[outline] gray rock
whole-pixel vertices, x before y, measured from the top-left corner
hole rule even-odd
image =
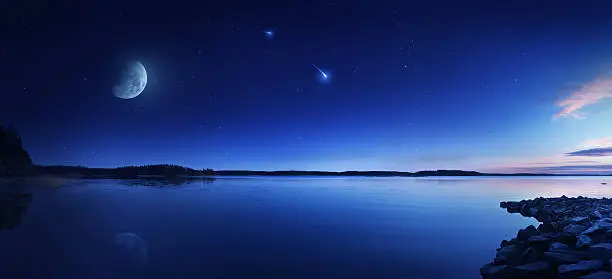
[[[598,243],[591,246],[593,248],[603,248],[607,249],[612,250],[612,243],[602,242],[604,243]]]
[[[553,264],[557,265],[572,264],[576,263],[583,259],[584,258],[577,255],[560,253],[550,252],[544,252],[544,255],[545,259]]]
[[[481,275],[485,278],[504,278],[504,275],[508,275],[508,271],[509,271],[506,265],[498,265],[488,264],[481,267],[480,271]],[[508,277],[506,276],[506,278],[510,278]]]
[[[588,250],[589,255],[591,258],[600,259],[608,259],[612,257],[612,243],[599,243],[591,246]]]
[[[592,212],[589,215],[589,217],[592,219],[596,219],[594,220],[600,219],[604,217],[599,211],[596,210]]]
[[[558,249],[560,250],[556,250],[555,253],[559,253],[563,254],[570,255],[578,257],[582,260],[588,259],[589,257],[588,252],[586,251],[567,250],[564,250]]]
[[[530,237],[534,235],[538,234],[537,228],[535,226],[531,225],[523,229],[519,230],[519,231],[517,234],[517,239],[520,241],[524,241],[528,239]]]
[[[507,263],[513,260],[515,256],[517,247],[513,244],[506,246],[499,249],[498,250],[495,257],[494,262],[497,263]]]
[[[585,235],[580,235],[578,238],[575,246],[578,248],[580,248],[588,246],[592,244],[593,242],[591,238]]]
[[[552,239],[544,235],[533,235],[528,238],[527,242],[548,242]]]
[[[545,261],[539,261],[537,262],[531,263],[523,265],[517,266],[514,268],[520,273],[529,273],[546,271],[550,269],[551,265]]]
[[[552,243],[551,244],[550,251],[553,252],[554,250],[563,249],[568,249],[569,247],[569,246],[563,243],[558,242],[554,242]]]
[[[573,224],[569,224],[564,228],[563,232],[570,233],[576,235],[581,233],[587,229],[588,227],[581,225]]]
[[[606,230],[608,230],[612,229],[612,219],[607,218],[599,220],[597,224],[602,228]]]
[[[502,240],[500,244],[500,247],[504,247],[509,245],[511,244],[510,242],[506,240]]]
[[[532,247],[528,247],[521,255],[518,260],[515,264],[526,264],[536,262],[538,259],[538,254],[536,250]]]
[[[573,234],[565,232],[561,232],[552,236],[552,241],[557,242],[563,243],[569,245],[574,245],[576,242],[576,238],[577,240],[576,234]]]
[[[556,233],[557,231],[556,227],[553,225],[549,223],[545,224],[540,224],[537,229],[540,233]]]
[[[599,223],[596,223],[590,227],[582,232],[581,234],[588,234],[593,233],[600,230],[603,230]]]
[[[551,242],[552,242],[550,238],[543,235],[535,235],[530,237],[527,241],[528,244],[535,249],[539,251],[546,251],[550,248]]]
[[[589,221],[589,219],[588,217],[578,216],[580,217],[575,217],[570,219],[571,222],[575,224],[580,224],[585,223]]]
[[[612,279],[612,272],[600,271],[598,272],[593,273],[583,276],[579,277],[579,279]]]
[[[584,261],[579,261],[578,263],[574,264],[562,265],[558,267],[558,271],[560,276],[566,275],[573,273],[586,273],[596,271],[604,266],[604,262],[601,260],[586,260]]]

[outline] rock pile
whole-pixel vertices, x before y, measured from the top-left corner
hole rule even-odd
[[[511,213],[519,213],[524,216],[536,218],[541,223],[538,227],[530,226],[520,230],[515,238],[508,240],[503,240],[492,263],[484,265],[480,271],[483,278],[488,279],[525,278],[556,278],[571,279],[575,278],[594,279],[612,279],[612,199],[598,199],[581,197],[573,198],[563,196],[559,198],[539,198],[517,202],[501,202],[499,206]]]

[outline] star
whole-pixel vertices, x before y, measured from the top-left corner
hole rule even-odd
[[[272,29],[267,29],[269,30],[265,30],[261,32],[265,34],[265,37],[270,39],[274,37],[275,35],[275,31]]]

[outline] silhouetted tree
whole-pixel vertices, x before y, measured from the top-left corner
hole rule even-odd
[[[32,161],[30,156],[26,150],[22,147],[22,139],[14,128],[10,126],[6,129],[2,126],[0,126],[0,174],[7,175],[21,175],[27,173],[30,169],[32,165]]]

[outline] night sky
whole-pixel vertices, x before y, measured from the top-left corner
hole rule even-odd
[[[46,165],[84,165],[92,167],[114,167],[122,165],[166,163],[198,168],[272,170],[395,170],[454,169],[513,172],[524,171],[553,172],[612,172],[612,20],[606,1],[217,1],[109,1],[90,1],[15,1],[0,10],[2,37],[0,44],[0,123],[16,125],[35,163]],[[121,70],[131,61],[141,61],[149,75],[145,90],[133,100],[114,97],[112,88],[121,81]],[[329,77],[324,80],[317,67]]]

